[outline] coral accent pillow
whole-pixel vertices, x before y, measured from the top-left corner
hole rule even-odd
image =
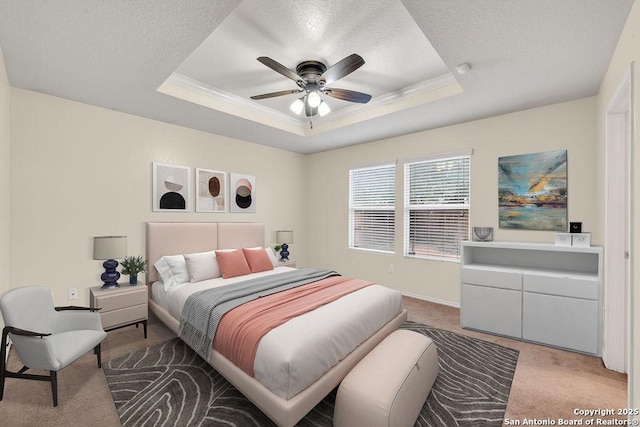
[[[251,249],[247,248],[243,248],[242,250],[252,273],[264,271],[273,270],[274,266],[269,256],[264,248]]]
[[[215,251],[218,265],[224,279],[248,274],[252,273],[243,252],[241,249],[230,251]]]

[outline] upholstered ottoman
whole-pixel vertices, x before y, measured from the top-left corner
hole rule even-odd
[[[339,427],[365,426],[370,427],[397,427],[414,425],[431,389],[439,370],[436,346],[430,338],[416,332],[400,329],[388,336],[352,369],[339,386],[334,413],[334,426]]]

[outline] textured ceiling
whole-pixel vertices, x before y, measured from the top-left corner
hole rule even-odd
[[[598,89],[633,1],[575,0],[386,0],[354,1],[168,0],[38,0],[24,1],[0,0],[0,41],[11,85],[188,127],[302,153],[321,151],[544,105],[594,95]],[[351,53],[360,54],[367,63],[331,86],[369,93],[374,97],[366,106],[330,99],[332,114],[314,120],[314,130],[287,110],[295,95],[260,101],[249,100],[250,95],[295,88],[295,83],[255,61],[258,56],[268,56],[292,69],[302,60],[319,60],[330,66]],[[470,62],[471,70],[462,76],[454,70],[459,63]]]

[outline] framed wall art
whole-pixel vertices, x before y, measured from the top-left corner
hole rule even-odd
[[[226,172],[215,171],[197,168],[195,176],[196,186],[196,212],[226,212],[227,208],[227,191]]]
[[[567,231],[567,150],[529,154],[501,157],[498,160],[499,188],[498,193],[499,207],[499,227],[509,229]]]
[[[230,212],[239,213],[256,213],[256,181],[255,176],[246,175],[234,173],[230,173]]]
[[[177,212],[175,211],[190,212],[191,179],[190,168],[171,164],[153,162],[152,195],[153,211],[157,212],[164,211]]]

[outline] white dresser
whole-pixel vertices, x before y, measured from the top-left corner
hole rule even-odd
[[[463,242],[461,261],[461,327],[467,328],[543,344],[598,356],[601,352],[602,316],[602,276],[603,252],[601,247],[580,248],[542,244],[507,242]]]

